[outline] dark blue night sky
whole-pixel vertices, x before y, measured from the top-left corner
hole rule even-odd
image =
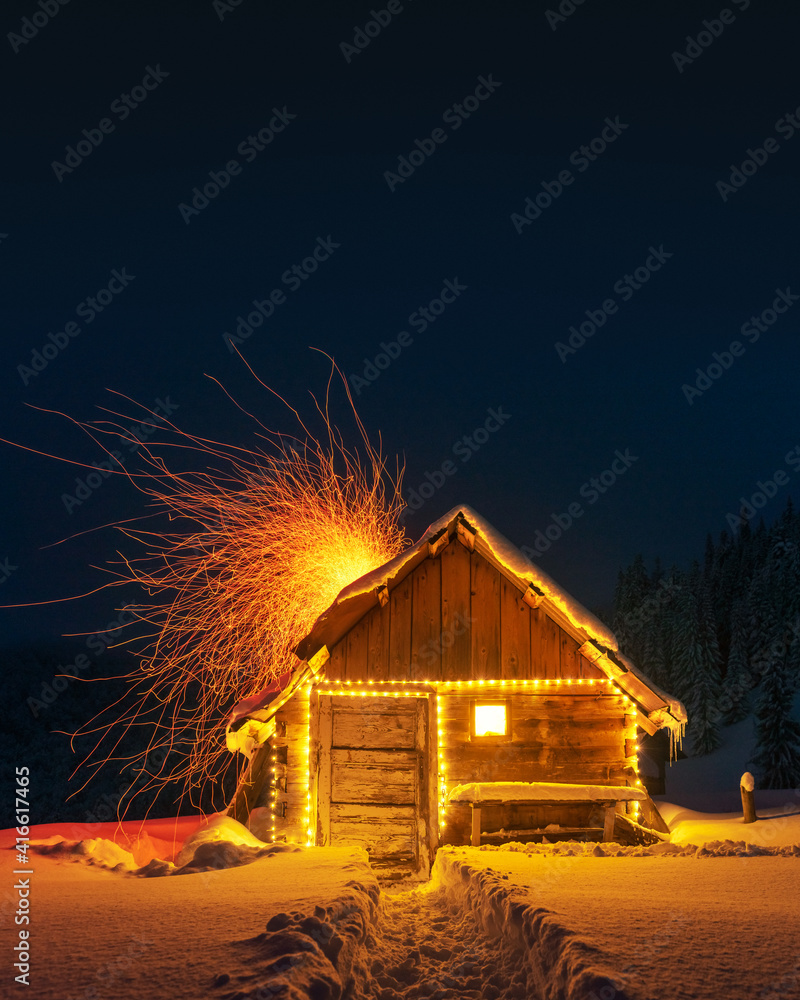
[[[458,502],[470,504],[517,544],[534,549],[543,568],[590,608],[610,602],[618,569],[638,553],[685,565],[763,485],[775,495],[759,510],[769,521],[798,490],[800,430],[798,416],[800,86],[796,74],[797,13],[791,6],[733,0],[721,15],[720,5],[616,3],[491,3],[262,4],[254,0],[163,3],[12,0],[1,16],[6,95],[1,256],[3,277],[2,438],[89,465],[105,456],[73,423],[33,406],[85,421],[103,417],[99,407],[137,409],[109,389],[165,414],[191,433],[251,447],[255,428],[208,374],[267,426],[293,432],[290,414],[253,379],[230,340],[261,379],[302,409],[325,390],[331,355],[349,378],[360,416],[388,453],[405,459],[411,537]],[[87,470],[4,445],[0,599],[5,604],[46,601],[93,590],[121,539],[98,526],[146,514],[141,496],[120,476],[78,493]],[[114,617],[124,594],[109,591],[90,600],[0,612],[5,644],[95,630]],[[345,414],[344,393],[336,389],[333,408]]]

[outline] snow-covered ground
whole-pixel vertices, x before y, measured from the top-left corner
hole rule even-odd
[[[766,848],[800,844],[800,789],[781,793],[784,804],[765,808],[757,805],[758,820],[751,824],[744,824],[741,808],[736,812],[724,813],[706,813],[684,808],[673,803],[659,802],[659,810],[671,830],[670,841],[674,844],[692,844],[700,846],[713,841],[741,841]],[[756,792],[756,802],[764,797],[764,793]]]
[[[452,901],[462,900],[489,935],[519,940],[529,956],[533,996],[671,1000],[715,1000],[726,998],[800,996],[800,864],[797,857],[716,857],[711,854],[671,855],[664,844],[639,857],[635,848],[624,856],[595,856],[590,845],[588,852],[566,846],[556,851],[452,848],[438,852],[436,865]]]
[[[800,812],[744,826],[739,816],[713,818],[664,804],[663,814],[677,824],[673,841],[645,848],[579,843],[440,849],[430,882],[381,892],[364,852],[356,848],[309,848],[263,844],[232,820],[218,818],[198,829],[198,821],[152,821],[142,829],[92,828],[87,840],[65,840],[52,828],[31,830],[40,842],[30,856],[32,957],[29,997],[46,1000],[129,1000],[213,997],[222,1000],[260,1000],[273,996],[337,1000],[345,989],[356,1000],[579,998],[589,1000],[640,998],[800,997]],[[4,935],[14,933],[12,894],[5,888],[0,909]],[[0,850],[4,887],[13,885],[14,852]],[[780,822],[780,837],[760,833]],[[159,861],[149,857],[156,846],[163,848]]]
[[[266,844],[229,818],[153,820],[144,823],[42,826],[30,828],[35,845],[25,866],[13,854],[14,831],[0,831],[0,925],[5,956],[16,940],[14,870],[28,870],[31,883],[31,986],[21,995],[7,957],[0,994],[43,1000],[173,1000],[204,997],[220,1000],[338,1000],[344,994],[353,1000],[624,1000],[799,999],[800,985],[800,790],[755,793],[758,822],[743,824],[738,787],[751,750],[749,721],[725,731],[725,745],[709,757],[683,759],[668,770],[667,799],[658,806],[671,829],[670,842],[643,848],[573,842],[439,850],[430,882],[380,887],[364,852],[356,847],[315,848]]]
[[[33,852],[24,877],[30,878],[31,924],[30,987],[14,984],[10,958],[5,964],[0,995],[54,1000],[174,1000],[204,997],[265,997],[285,986],[283,996],[337,997],[341,991],[340,970],[347,976],[356,974],[367,931],[374,921],[379,888],[364,851],[356,848],[285,849],[241,865],[241,855],[219,843],[204,852],[205,870],[170,878],[130,876],[126,854],[102,839],[64,846],[58,854]],[[9,850],[2,851],[0,921],[7,958],[16,935],[12,870],[22,868]],[[234,862],[237,868],[216,867]]]

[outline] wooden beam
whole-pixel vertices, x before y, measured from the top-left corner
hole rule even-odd
[[[637,716],[637,725],[650,735],[654,735],[659,731],[659,727],[652,722],[650,720],[647,715],[640,711]]]
[[[597,647],[595,643],[590,640],[586,640],[583,644],[579,646],[578,653],[583,656],[592,663],[595,663],[605,657],[605,653]]]
[[[578,645],[575,639],[568,633],[563,628],[560,632],[560,640],[561,648],[560,652],[561,672],[562,677],[575,679],[581,677],[581,659],[577,652]]]
[[[326,645],[322,645],[312,657],[307,660],[308,665],[311,669],[313,674],[316,674],[327,662],[330,658],[330,653]]]
[[[428,846],[429,858],[433,859],[439,844],[439,833],[438,816],[440,792],[439,781],[438,736],[438,700],[436,696],[432,695],[423,700],[427,703],[426,721],[427,725],[427,745],[426,749],[427,763],[428,803]]]
[[[461,519],[457,524],[457,535],[458,539],[470,552],[474,551],[475,545],[475,539],[476,533],[474,529]]]
[[[537,591],[530,583],[522,596],[525,603],[534,609],[538,608],[542,603],[544,599],[544,595]]]
[[[537,619],[537,624],[540,630],[540,648],[541,662],[539,666],[539,676],[549,679],[557,679],[561,677],[560,651],[560,630],[558,624],[542,608]]]
[[[318,843],[319,827],[318,807],[320,795],[319,783],[320,775],[319,763],[320,759],[320,697],[312,692],[309,704],[309,775],[310,779],[309,828],[314,831],[314,844]]]
[[[335,643],[332,649],[326,671],[326,680],[343,682],[346,678],[346,665],[347,637],[346,635]]]
[[[391,620],[389,642],[389,676],[398,680],[410,679],[410,668],[412,629],[412,582],[409,574],[391,590],[390,603]]]
[[[474,847],[480,847],[481,829],[481,807],[472,802],[471,817],[471,845]]]
[[[451,539],[447,527],[445,527],[436,535],[428,541],[428,555],[432,558],[436,557],[449,543]]]
[[[441,561],[437,559],[424,562],[411,573],[413,616],[411,626],[410,678],[417,680],[441,680],[442,631],[441,622]]]
[[[417,791],[415,797],[416,825],[416,861],[418,870],[429,875],[432,859],[429,835],[430,824],[435,821],[435,814],[431,816],[430,805],[430,786],[433,782],[433,774],[430,765],[428,742],[429,712],[429,699],[423,697],[414,699],[416,704],[415,723],[415,745],[418,756]]]
[[[639,803],[642,811],[642,815],[646,825],[657,831],[668,835],[670,830],[660,813],[656,805],[648,794],[646,798]]]
[[[386,597],[386,603],[375,607],[368,615],[368,680],[386,680],[390,679],[389,660],[389,641],[391,622],[391,611],[388,603],[389,599],[387,590]]]
[[[319,748],[317,782],[317,807],[316,846],[329,846],[331,830],[331,776],[332,710],[331,698],[327,696],[319,696]]]
[[[604,821],[603,842],[612,842],[614,839],[614,830],[616,815],[616,803],[612,803],[604,806]]]
[[[345,638],[347,645],[346,660],[347,664],[346,671],[346,677],[347,681],[366,682],[369,676],[368,669],[369,639],[369,622],[367,616],[350,629]]]

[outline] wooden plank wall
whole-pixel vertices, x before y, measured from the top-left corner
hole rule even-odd
[[[327,679],[340,681],[513,679],[603,677],[597,667],[578,654],[579,643],[563,629],[541,608],[531,609],[515,586],[481,555],[454,539],[436,556],[425,560],[391,591],[387,606],[377,605],[334,646],[325,671]]]
[[[278,765],[278,777],[285,786],[285,790],[279,789],[276,802],[283,804],[276,817],[276,837],[285,836],[288,840],[303,844],[307,842],[307,825],[315,819],[305,813],[308,802],[308,771],[307,767],[310,734],[309,701],[306,691],[297,692],[276,714],[276,732],[272,742],[277,752],[284,747],[286,763]],[[279,814],[285,809],[285,817]]]
[[[511,708],[511,742],[484,744],[470,739],[470,702],[479,693],[440,694],[438,699],[440,747],[445,761],[447,788],[474,781],[547,781],[617,785],[624,785],[636,777],[626,757],[626,739],[635,735],[635,720],[625,715],[626,703],[619,695],[506,693],[492,686],[489,697],[508,696]],[[495,807],[483,819],[495,828],[516,828],[523,813],[526,826],[556,822],[566,826],[586,824],[589,811],[585,806],[540,808],[534,817],[530,807]],[[442,838],[443,843],[469,843],[470,811],[468,806],[449,806]]]
[[[313,694],[311,701],[312,727],[312,797],[318,805],[316,840],[317,844],[356,843],[370,850],[372,859],[384,862],[390,857],[429,870],[431,850],[430,820],[432,798],[435,794],[435,775],[430,775],[430,761],[436,762],[436,744],[428,720],[429,698],[370,695],[359,697]]]

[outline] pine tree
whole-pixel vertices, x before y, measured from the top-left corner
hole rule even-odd
[[[750,713],[751,705],[749,693],[754,683],[750,670],[750,660],[748,642],[750,614],[744,599],[740,599],[734,605],[731,615],[731,637],[723,688],[724,721],[726,725],[734,724],[746,718]]]
[[[780,652],[779,634],[780,630],[775,605],[770,593],[769,576],[764,566],[753,577],[748,594],[747,605],[750,614],[748,644],[750,651],[750,667],[756,684],[760,683],[764,671],[776,654]]]
[[[659,620],[659,635],[663,659],[663,685],[666,691],[678,695],[680,687],[676,662],[676,640],[680,615],[682,592],[687,585],[685,574],[678,567],[673,565],[667,574],[665,588],[669,596]]]
[[[672,659],[671,680],[674,691],[682,700],[687,700],[702,660],[702,653],[700,643],[697,601],[694,589],[687,580],[676,594],[671,620],[671,649]]]
[[[648,614],[646,603],[650,592],[650,580],[641,554],[637,554],[629,568],[619,576],[615,599],[614,633],[617,637],[620,647],[635,662],[642,662],[642,630],[647,620]]]
[[[709,753],[721,744],[720,728],[721,718],[720,704],[721,686],[720,659],[716,625],[709,594],[701,581],[699,591],[695,596],[698,658],[687,697],[687,709],[689,717],[688,731],[691,737],[695,756]]]
[[[663,607],[658,606],[645,622],[642,631],[642,656],[641,665],[644,672],[656,685],[667,686],[665,650],[662,635]]]
[[[727,530],[722,530],[715,552],[715,559],[709,582],[709,590],[717,624],[722,662],[727,662],[731,638],[731,613],[735,598],[739,592],[739,581],[736,573],[735,558],[735,551],[731,537]]]
[[[759,788],[796,788],[800,783],[800,724],[792,718],[793,691],[788,679],[785,663],[781,657],[774,657],[764,669],[762,689],[756,710],[756,752],[753,759],[759,778]]]
[[[712,575],[716,560],[716,554],[713,539],[710,533],[706,534],[703,574],[705,579],[709,581]]]

